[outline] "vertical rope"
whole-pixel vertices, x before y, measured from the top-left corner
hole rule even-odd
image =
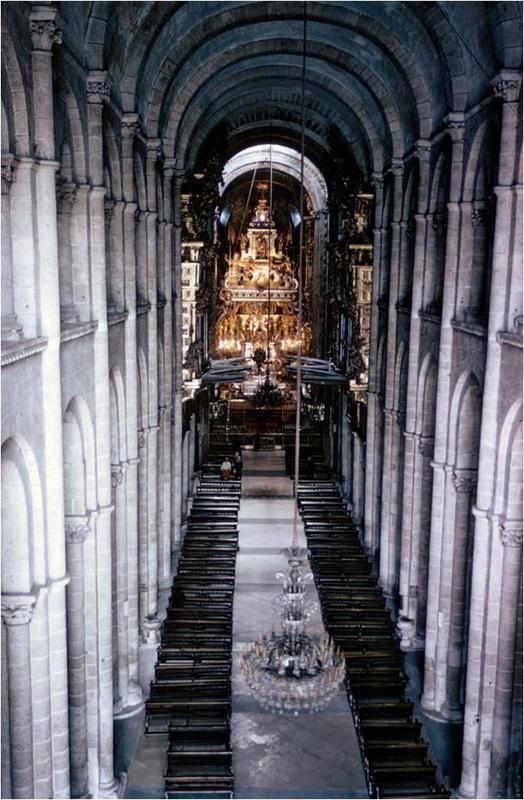
[[[298,550],[298,507],[297,496],[300,466],[301,418],[301,395],[302,377],[301,368],[302,346],[302,300],[303,270],[304,220],[304,169],[305,147],[305,98],[306,64],[307,20],[307,3],[304,1],[303,22],[303,42],[302,65],[301,98],[301,137],[300,188],[299,207],[300,219],[298,273],[297,343],[296,396],[296,414],[294,484],[295,505],[294,512],[292,547],[294,551]]]
[[[268,328],[267,335],[267,363],[266,376],[267,382],[269,382],[270,368],[270,337],[271,307],[270,301],[271,293],[270,285],[271,267],[271,222],[272,214],[273,192],[272,152],[272,134],[271,132],[270,145],[270,157],[269,180],[269,201],[268,224],[268,285],[267,290],[268,294],[267,317],[267,324]]]

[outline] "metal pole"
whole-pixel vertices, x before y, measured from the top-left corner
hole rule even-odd
[[[300,466],[300,437],[301,415],[301,394],[302,380],[301,367],[302,345],[302,301],[304,228],[303,215],[305,136],[305,94],[306,60],[307,3],[304,2],[303,48],[302,69],[301,114],[301,150],[299,207],[300,219],[299,244],[298,275],[297,343],[296,397],[295,463],[294,476],[294,494],[296,499],[298,487]],[[298,551],[298,504],[295,500],[292,547],[294,551]]]

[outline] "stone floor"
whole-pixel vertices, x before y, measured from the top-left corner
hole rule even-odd
[[[361,798],[368,797],[357,740],[345,692],[341,690],[324,712],[312,715],[276,716],[261,709],[248,691],[239,668],[238,653],[260,632],[271,629],[274,618],[272,602],[280,587],[274,573],[286,570],[287,564],[279,550],[289,545],[292,533],[294,505],[291,480],[284,473],[283,451],[244,453],[243,491],[239,519],[239,551],[237,561],[233,632],[232,713],[232,740],[234,756],[235,796],[241,798]],[[163,776],[165,768],[166,736],[146,736],[141,732],[129,769],[126,798],[163,798]],[[321,621],[318,613],[311,623],[311,631],[321,631]],[[300,527],[301,544],[305,543]]]

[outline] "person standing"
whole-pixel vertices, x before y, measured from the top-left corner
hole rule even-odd
[[[242,478],[242,473],[243,465],[242,454],[240,449],[238,449],[235,454],[234,459],[235,473],[237,478],[240,479]]]
[[[221,467],[221,480],[226,480],[230,479],[232,466],[227,456],[223,460]]]

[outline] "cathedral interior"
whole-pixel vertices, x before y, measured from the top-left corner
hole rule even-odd
[[[266,0],[215,2],[2,2],[2,638],[2,798],[522,798],[522,4],[518,2],[277,2]]]

